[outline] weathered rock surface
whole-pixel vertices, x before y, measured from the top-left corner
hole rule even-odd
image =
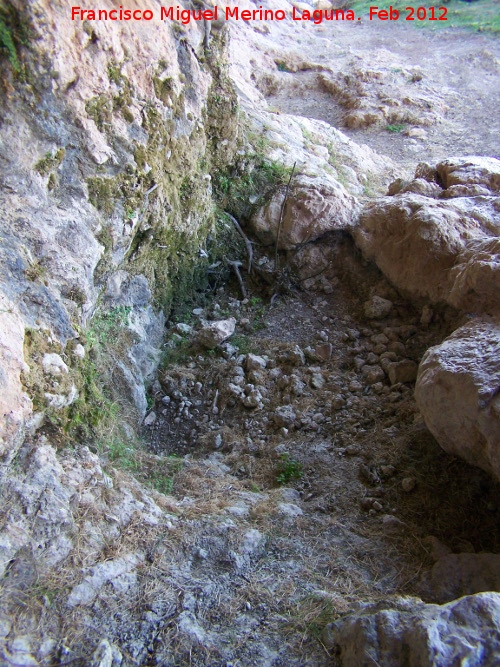
[[[342,667],[368,667],[375,664],[387,667],[399,667],[404,664],[413,667],[448,667],[452,665],[466,664],[470,667],[481,667],[485,665],[494,665],[500,650],[500,594],[484,593],[476,595],[467,596],[443,606],[431,604],[427,605],[415,599],[407,598],[368,606],[329,625],[322,636],[327,648],[339,647]]]
[[[500,161],[494,158],[486,157],[458,157],[445,160],[437,165],[436,169],[443,184],[446,189],[459,185],[472,185],[476,184],[481,185],[493,192],[500,192]]]
[[[289,249],[315,240],[329,231],[351,228],[359,208],[357,200],[345,190],[343,186],[332,178],[325,176],[315,178],[300,176],[295,179],[285,203],[279,235],[278,249]],[[266,245],[274,244],[278,235],[278,230],[285,193],[281,191],[276,194],[267,205],[252,218],[250,227],[257,237]]]
[[[476,319],[458,329],[441,344],[431,348],[426,352],[420,364],[415,391],[416,399],[426,424],[443,449],[464,459],[471,464],[482,468],[500,479],[500,367],[498,361],[500,345],[500,327],[497,320],[492,321]]]
[[[432,126],[442,118],[448,109],[441,96],[423,80],[424,76],[421,68],[407,68],[394,61],[393,57],[388,50],[378,50],[373,55],[373,61],[378,64],[369,68],[362,66],[356,58],[341,73],[320,75],[321,84],[325,90],[332,94],[345,110],[343,120],[346,127],[353,128],[361,128],[379,124],[393,124],[408,123],[415,126]],[[408,79],[413,83],[415,91],[408,90]],[[417,90],[416,82],[420,83]]]
[[[230,337],[234,333],[236,322],[235,318],[228,318],[230,319],[211,322],[204,322],[202,327],[197,336],[198,342],[204,347],[208,349],[213,349]]]
[[[464,158],[446,161],[437,165],[436,169],[417,169],[417,179],[393,196],[380,199],[366,207],[361,214],[359,227],[354,230],[354,238],[366,257],[374,261],[395,286],[413,298],[427,299],[434,303],[445,302],[459,309],[494,312],[500,308],[497,296],[499,283],[498,238],[500,231],[500,214],[496,192],[500,170],[500,161],[494,159]],[[487,193],[476,197],[473,192],[453,193],[453,198],[446,198],[448,190],[437,187],[433,178],[443,183],[445,188],[468,187],[475,184]],[[414,194],[425,192],[419,184],[426,181],[433,190],[424,194]]]
[[[458,554],[448,554],[440,558],[434,565],[428,577],[424,580],[420,594],[435,602],[442,603],[449,602],[460,597],[488,591],[500,592],[500,555],[489,553],[460,553]]]

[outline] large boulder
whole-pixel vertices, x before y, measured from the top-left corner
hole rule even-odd
[[[500,592],[500,555],[489,553],[463,553],[455,554],[451,553],[443,556],[435,563],[431,571],[425,578],[422,584],[421,591],[421,596],[434,602],[445,603],[466,595],[492,591]]]
[[[425,604],[418,599],[406,598],[368,605],[359,611],[344,617],[329,625],[322,636],[327,649],[337,647],[340,651],[340,660],[342,667],[371,667],[376,664],[385,667],[449,667],[453,665],[465,665],[472,667],[497,664],[497,659],[500,652],[500,595],[495,593],[483,593],[465,597],[445,605]]]
[[[415,391],[416,399],[426,425],[445,451],[465,459],[468,463],[481,467],[500,480],[500,366],[499,361],[500,339],[500,328],[498,320],[484,320],[476,319],[461,327],[442,343],[427,350],[420,364]]]
[[[500,203],[497,193],[500,176],[500,161],[492,158],[459,158],[439,163],[435,169],[427,165],[419,165],[414,182],[402,187],[390,187],[389,191],[397,194],[378,199],[365,208],[360,217],[360,224],[354,231],[354,238],[366,258],[374,261],[391,282],[410,297],[438,303],[445,302],[459,309],[492,312],[500,310],[500,301],[497,297],[500,280]],[[427,182],[431,187],[427,191],[420,186]]]
[[[285,202],[278,244],[280,249],[290,249],[318,239],[328,232],[352,227],[359,209],[359,205],[355,197],[349,194],[343,186],[333,178],[325,174],[324,176],[313,177],[302,175],[295,178]],[[279,191],[251,219],[250,228],[263,244],[272,245],[276,243],[285,191]]]

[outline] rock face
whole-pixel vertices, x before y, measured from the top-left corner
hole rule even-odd
[[[32,38],[20,57],[33,76],[28,97],[3,52],[1,58],[0,139],[2,230],[0,237],[1,364],[0,455],[12,457],[29,421],[32,402],[40,412],[63,410],[71,403],[50,398],[59,394],[48,387],[50,373],[42,373],[43,354],[67,356],[68,348],[87,329],[94,330],[90,339],[110,363],[107,381],[113,399],[125,403],[131,422],[139,423],[146,411],[145,387],[158,363],[165,319],[179,280],[198,258],[213,217],[212,192],[208,167],[198,173],[200,156],[224,166],[234,154],[237,125],[235,95],[227,76],[216,83],[209,67],[200,67],[197,54],[203,50],[203,32],[195,26],[187,27],[181,42],[160,20],[144,25],[124,21],[73,22],[64,2],[12,3],[8,19],[29,27]],[[212,40],[212,57],[221,73],[225,60],[225,30]],[[79,364],[68,364],[68,375],[84,403],[87,397],[81,390],[85,351]],[[22,357],[26,330],[39,332],[29,360]],[[200,121],[213,101],[208,92],[213,83],[218,105],[210,110],[211,124]],[[34,115],[34,105],[44,111]]]
[[[500,648],[500,595],[493,593],[484,593],[468,596],[443,606],[422,603],[413,599],[403,599],[377,605],[370,605],[360,611],[344,617],[327,627],[323,639],[327,648],[339,647],[342,667],[368,667],[372,665],[380,665],[386,667],[399,667],[404,664],[413,667],[448,667],[452,665],[466,665],[476,667],[495,664]]]
[[[498,322],[477,319],[460,328],[441,344],[429,349],[424,356],[419,368],[415,393],[417,402],[427,426],[443,448],[448,452],[461,457],[471,464],[482,468],[500,479],[500,367],[498,363],[498,352],[500,348],[500,327]]]
[[[459,309],[492,312],[498,311],[500,303],[497,297],[500,280],[499,244],[500,216],[497,192],[500,175],[500,161],[490,158],[464,158],[446,160],[433,169],[427,165],[418,167],[415,181],[399,189],[394,196],[381,198],[365,208],[361,215],[359,225],[354,232],[355,241],[367,258],[373,260],[396,287],[411,297],[436,303],[445,302]],[[427,190],[421,186],[427,182]]]
[[[314,241],[328,232],[350,228],[359,209],[359,205],[356,199],[346,191],[342,185],[327,175],[319,177],[300,176],[295,179],[285,203],[278,245],[279,249],[289,249]],[[269,203],[258,211],[251,221],[250,227],[257,237],[266,245],[276,244],[281,211],[285,195],[282,191],[275,194]]]

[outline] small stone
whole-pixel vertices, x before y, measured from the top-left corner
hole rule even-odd
[[[276,409],[273,418],[275,424],[280,427],[284,427],[289,428],[294,425],[296,419],[296,415],[291,406],[287,405],[285,406],[281,406]]]
[[[86,354],[84,346],[80,344],[77,344],[73,350],[73,354],[77,357],[81,359],[84,359]]]
[[[354,445],[350,445],[345,448],[345,454],[348,456],[357,456],[359,455],[361,450],[358,446]]]
[[[245,363],[247,371],[260,371],[265,369],[267,365],[267,361],[263,357],[253,354],[247,354]]]
[[[364,359],[361,357],[355,357],[354,362],[354,364],[355,370],[359,372],[363,367],[366,363],[365,359]]]
[[[407,493],[409,493],[415,488],[416,484],[416,479],[411,477],[407,477],[409,478],[404,478],[401,483],[402,489]]]
[[[317,361],[322,363],[327,362],[331,359],[333,348],[332,343],[326,342],[316,345],[314,349],[314,356]]]
[[[296,489],[290,488],[281,488],[281,495],[284,501],[290,502],[294,503],[301,500],[300,493]]]
[[[395,467],[391,465],[385,465],[380,467],[380,472],[383,478],[387,479],[394,475],[396,471]]]
[[[234,333],[236,322],[235,318],[229,318],[229,319],[212,322],[204,322],[202,328],[198,333],[198,342],[204,347],[208,349],[213,349],[222,343]]]
[[[418,367],[416,363],[407,359],[400,362],[391,363],[388,367],[387,371],[391,384],[413,382],[417,379]]]
[[[46,353],[43,358],[42,363],[43,368],[44,372],[52,376],[59,376],[62,374],[68,374],[68,367],[63,360],[60,355],[53,353]]]
[[[389,514],[386,514],[381,517],[382,524],[387,533],[393,534],[401,532],[405,525],[402,521],[393,515]]]
[[[434,314],[432,309],[427,305],[423,307],[420,320],[420,324],[424,327],[428,327],[432,321]]]
[[[292,364],[296,366],[303,366],[305,363],[305,357],[304,353],[299,346],[295,346],[293,349],[288,352],[287,357],[288,361]]]
[[[369,366],[367,365],[362,368],[362,374],[367,384],[370,385],[380,382],[385,379],[385,374],[383,369],[379,365]]]
[[[332,408],[335,410],[339,410],[346,406],[346,401],[344,397],[340,395],[336,395],[332,400]]]
[[[406,349],[404,344],[398,341],[391,341],[387,347],[389,352],[393,352],[398,356],[403,358],[406,354]],[[396,361],[396,358],[392,360]]]
[[[146,426],[150,426],[156,422],[157,416],[155,412],[151,411],[146,417],[144,420],[144,425]]]
[[[292,503],[280,503],[278,506],[280,513],[291,518],[295,518],[303,515],[302,509],[296,505]]]
[[[372,505],[373,509],[374,509],[377,511],[381,511],[383,508],[382,504],[379,501],[375,500]]]
[[[349,385],[348,387],[349,391],[354,393],[355,392],[362,391],[363,387],[363,386],[360,382],[356,381],[352,381]]]
[[[360,504],[362,508],[363,509],[367,511],[371,509],[373,504],[375,501],[375,499],[370,497],[366,497],[361,499]]]
[[[323,388],[325,384],[325,380],[322,374],[320,373],[315,373],[312,375],[311,382],[311,386],[315,389],[321,389]]]
[[[183,336],[186,335],[190,335],[193,331],[193,327],[185,323],[179,323],[175,325],[174,330],[177,333]]]
[[[259,406],[262,397],[259,395],[255,393],[251,393],[251,394],[242,398],[242,403],[245,407],[249,409],[253,409]]]
[[[171,399],[170,396],[166,395],[162,397],[161,401],[164,405],[168,405],[171,403]]]
[[[365,316],[369,319],[382,319],[388,316],[391,311],[393,306],[392,302],[388,300],[378,296],[373,296],[370,301],[365,302],[364,306],[364,310]]]

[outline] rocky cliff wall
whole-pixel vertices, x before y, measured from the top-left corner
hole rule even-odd
[[[2,12],[3,25],[15,48],[14,56],[1,58],[2,80],[0,147],[2,182],[1,300],[3,369],[1,407],[2,457],[12,458],[22,438],[23,426],[35,412],[34,426],[48,414],[58,427],[76,419],[92,422],[105,407],[91,367],[97,354],[105,382],[114,388],[112,399],[127,403],[131,425],[144,415],[147,406],[144,386],[158,362],[165,320],[175,298],[193,287],[194,264],[208,265],[199,258],[215,225],[211,173],[232,161],[239,140],[236,97],[227,74],[225,30],[213,35],[208,46],[197,24],[185,27],[159,22],[137,23],[72,20],[66,2],[12,2]],[[48,371],[46,354],[58,355],[61,363]],[[103,2],[103,8],[113,8],[113,2]],[[149,3],[156,12],[158,3]]]

